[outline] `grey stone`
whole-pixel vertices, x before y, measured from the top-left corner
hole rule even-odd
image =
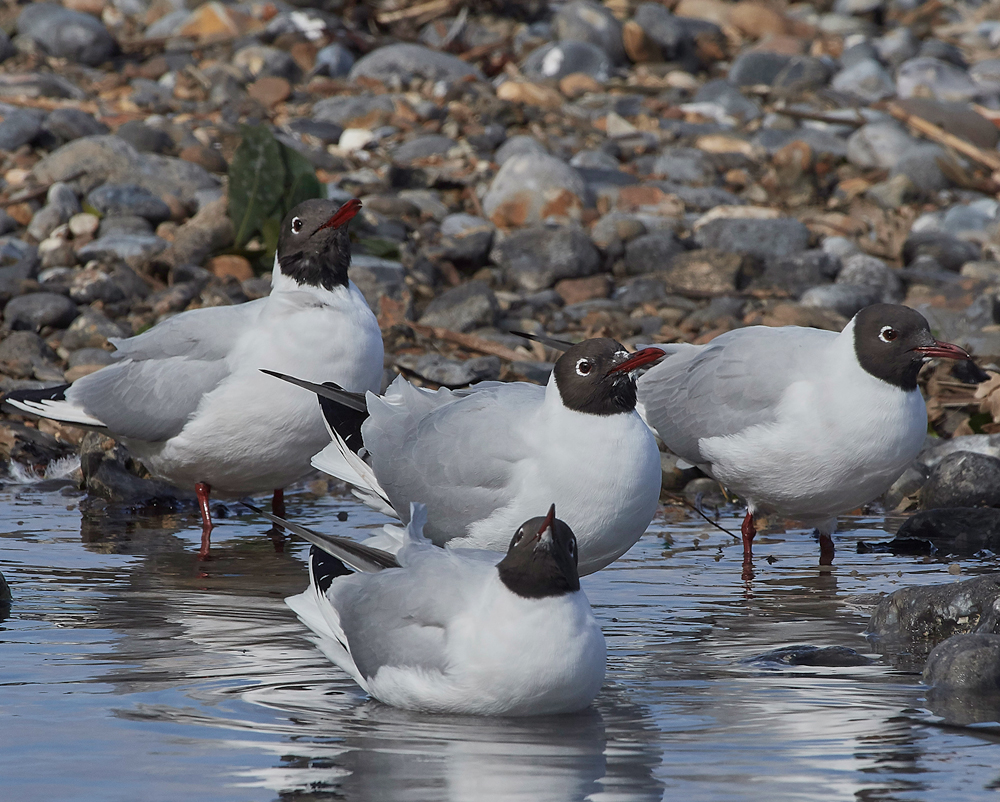
[[[745,121],[749,121],[759,118],[762,114],[760,106],[754,101],[746,97],[729,81],[721,79],[714,79],[704,84],[696,93],[694,99],[694,103],[709,103],[716,104],[727,115]]]
[[[387,115],[394,112],[395,106],[391,97],[387,95],[344,95],[327,98],[314,103],[312,117],[316,121],[335,124],[344,127],[348,127],[352,121],[369,115],[374,112]]]
[[[499,305],[495,295],[485,281],[469,281],[450,289],[434,298],[428,306],[419,321],[423,325],[446,328],[454,331],[467,332],[480,327],[495,326],[499,312]]]
[[[847,160],[860,168],[892,169],[903,153],[920,144],[918,140],[909,135],[896,122],[872,122],[861,127],[847,139]]]
[[[652,168],[653,173],[665,176],[669,180],[684,183],[697,183],[702,184],[715,182],[716,171],[710,159],[701,151],[696,148],[675,147],[665,149],[656,159]]]
[[[601,260],[599,252],[584,232],[575,227],[554,227],[536,226],[517,231],[495,246],[491,254],[492,261],[500,267],[506,280],[524,291],[535,292],[552,286],[561,279],[582,277],[592,275],[600,269]]]
[[[874,41],[880,59],[891,67],[896,68],[905,61],[916,56],[919,48],[919,41],[909,27],[901,26],[886,33]]]
[[[789,62],[775,75],[774,88],[798,92],[819,89],[828,83],[832,71],[829,65],[820,59],[809,56],[793,56]]]
[[[33,41],[51,56],[64,58],[90,66],[96,66],[106,61],[118,52],[117,43],[107,29],[96,17],[47,2],[35,2],[25,7],[17,21],[18,34]]]
[[[125,141],[115,136],[92,136],[78,139],[64,145],[40,160],[33,168],[32,174],[41,184],[68,180],[82,169],[86,171],[85,175],[72,181],[72,185],[86,192],[104,183],[131,183],[141,186],[158,196],[172,194],[184,202],[193,204],[198,190],[218,188],[219,181],[200,166],[180,159],[154,154],[141,154]]]
[[[880,295],[878,288],[866,285],[840,284],[833,284],[813,287],[804,292],[799,300],[803,306],[816,307],[830,309],[840,314],[846,318],[850,318],[863,308],[879,301]]]
[[[79,109],[64,107],[52,111],[44,120],[42,128],[64,143],[86,136],[105,134],[109,132],[108,127],[99,121],[90,114]]]
[[[105,260],[116,258],[133,264],[143,264],[166,249],[169,243],[165,240],[155,235],[130,234],[118,234],[100,237],[88,243],[77,251],[78,257],[82,262],[92,259]]]
[[[862,61],[879,61],[878,51],[872,42],[866,40],[857,43],[845,49],[840,56],[840,64],[843,69],[849,68]]]
[[[10,38],[5,31],[0,30],[0,62],[3,62],[16,54],[17,50],[11,41]]]
[[[968,102],[951,102],[921,97],[898,100],[898,105],[906,111],[923,118],[945,130],[984,148],[990,149],[995,148],[1000,140],[1000,130],[987,119],[972,109]]]
[[[352,256],[352,262],[350,270],[351,279],[355,282],[365,297],[369,305],[377,315],[380,310],[381,297],[387,297],[393,300],[402,300],[405,287],[405,272],[402,264],[392,260],[366,255],[357,254]]]
[[[685,251],[684,246],[671,231],[658,231],[639,236],[629,241],[625,246],[624,260],[626,271],[629,275],[640,275],[646,273],[664,270],[669,268],[675,256]]]
[[[918,457],[918,461],[929,468],[933,467],[949,455],[958,452],[972,452],[1000,458],[1000,434],[975,434],[955,437],[948,440],[930,440]]]
[[[87,347],[73,350],[69,355],[67,362],[70,368],[82,365],[106,365],[111,364],[114,360],[111,353],[101,348]]]
[[[592,0],[573,0],[559,7],[552,21],[552,31],[559,40],[574,40],[588,42],[600,48],[614,64],[625,64],[627,60],[622,38],[622,25],[606,6]]]
[[[746,253],[760,258],[788,256],[808,249],[809,231],[800,221],[790,218],[763,220],[732,218],[721,218],[708,222],[697,231],[696,239],[701,248],[711,248],[726,252]]]
[[[225,198],[221,198],[204,206],[191,218],[179,227],[175,234],[172,245],[173,263],[176,266],[187,264],[201,264],[211,254],[234,243],[235,230],[227,212],[227,202]]]
[[[940,643],[931,651],[923,672],[923,681],[939,690],[947,689],[965,694],[999,696],[1000,692],[1000,634],[958,634]]]
[[[926,231],[910,233],[905,242],[901,253],[907,266],[922,256],[931,256],[945,269],[958,272],[965,263],[979,259],[981,255],[980,246],[975,243],[960,239],[945,232]]]
[[[81,100],[87,96],[85,92],[73,83],[63,76],[50,73],[35,73],[0,74],[0,97],[29,97],[33,98],[42,97],[65,98]]]
[[[903,153],[892,168],[891,176],[906,175],[918,189],[924,192],[935,192],[949,187],[951,183],[939,166],[939,160],[948,159],[948,155],[940,146],[933,144],[917,145]]]
[[[41,132],[44,115],[32,110],[21,109],[4,104],[0,114],[0,150],[12,151],[24,145],[31,143]]]
[[[754,143],[766,149],[771,156],[793,141],[800,141],[809,145],[817,158],[829,158],[835,160],[846,158],[847,148],[845,141],[840,137],[830,131],[811,128],[799,128],[791,130],[783,130],[771,128],[761,128],[753,138]]]
[[[786,291],[792,298],[799,298],[812,287],[829,283],[837,274],[841,266],[840,259],[821,250],[815,249],[784,257],[768,259],[762,274],[751,281],[750,289],[774,289]]]
[[[609,80],[612,65],[609,56],[596,45],[583,41],[566,40],[547,44],[533,51],[522,64],[521,69],[525,76],[532,80],[558,80],[572,73],[584,73],[602,83]]]
[[[772,85],[777,77],[790,63],[793,57],[785,54],[766,51],[755,51],[751,50],[743,52],[734,59],[727,75],[727,80],[736,86]]]
[[[41,377],[49,374],[51,380],[62,380],[61,372],[56,376],[58,357],[39,335],[32,331],[11,331],[0,343],[0,364],[5,366],[5,373],[24,376],[33,376],[40,380],[46,380]]]
[[[153,223],[158,223],[169,219],[171,215],[170,207],[160,198],[145,188],[132,184],[123,184],[107,183],[91,191],[87,197],[87,202],[102,215],[130,214],[145,218]]]
[[[836,646],[819,647],[810,645],[796,645],[779,648],[747,659],[746,662],[794,666],[833,667],[850,667],[870,665],[873,660],[848,647]]]
[[[1000,634],[1000,574],[990,574],[961,582],[919,587],[907,587],[896,591],[881,600],[875,609],[868,626],[868,632],[880,646],[892,651],[901,649],[929,650],[935,645],[957,634],[972,633]]]
[[[905,294],[902,283],[897,272],[875,257],[865,254],[857,254],[843,260],[843,265],[836,278],[836,284],[872,287],[878,292],[878,302],[887,303],[898,303],[902,301]]]
[[[171,154],[175,148],[174,140],[166,131],[146,124],[139,120],[133,120],[122,124],[116,131],[116,136],[132,145],[137,151],[142,152],[165,154]]]
[[[940,555],[951,555],[957,557],[971,557],[985,550],[1000,554],[1000,509],[973,507],[953,507],[924,510],[916,513],[905,520],[897,532],[896,538],[910,538],[928,541]]]
[[[920,506],[924,509],[950,507],[1000,506],[1000,458],[969,452],[955,452],[947,456],[935,465],[920,492]]]
[[[317,52],[313,70],[315,74],[325,75],[335,78],[346,77],[355,63],[355,58],[352,52],[342,45],[334,43],[324,47]]]
[[[526,224],[541,222],[546,205],[563,192],[568,192],[582,202],[586,197],[586,185],[579,172],[554,156],[537,153],[525,153],[508,159],[496,174],[482,203],[486,215],[493,220],[496,212],[515,208],[519,211],[512,216]]]
[[[896,175],[889,179],[874,184],[865,191],[865,196],[874,200],[884,209],[897,209],[919,195],[919,190],[908,176],[902,173]]]
[[[909,60],[900,65],[896,78],[899,97],[905,98],[929,96],[941,101],[968,101],[977,98],[981,90],[964,69],[936,58],[926,57],[918,57]]]
[[[77,304],[89,304],[99,300],[105,303],[111,303],[124,299],[125,294],[109,275],[97,269],[89,268],[77,273],[70,284],[69,291],[70,298]]]
[[[153,225],[146,218],[128,214],[116,214],[101,218],[97,234],[97,237],[131,235],[154,235]]]
[[[929,472],[921,463],[914,463],[903,472],[883,495],[883,502],[886,510],[893,510],[906,498],[918,492],[926,481]]]
[[[397,43],[383,46],[369,53],[357,61],[349,73],[349,78],[353,80],[362,77],[386,82],[396,79],[408,84],[415,77],[437,81],[442,80],[452,82],[470,78],[481,80],[483,76],[478,69],[455,56],[435,51],[419,45],[406,43]]]
[[[671,14],[664,5],[654,2],[639,3],[633,16],[634,20],[660,49],[664,61],[676,61],[688,65],[697,64],[695,43],[690,26],[686,25],[684,20]]]
[[[91,495],[133,507],[137,507],[148,504],[160,509],[181,503],[193,501],[192,494],[175,488],[163,481],[139,477],[136,473],[134,461],[125,448],[95,432],[89,432],[84,438],[80,448],[81,469],[86,490]]]
[[[109,339],[129,336],[131,332],[126,330],[111,320],[99,310],[91,308],[84,308],[80,315],[73,321],[62,338],[62,346],[68,350],[73,351],[83,348],[102,348],[107,349],[109,345]]]
[[[35,213],[27,228],[27,233],[38,241],[44,240],[59,226],[67,222],[73,213],[62,206],[47,204]]]
[[[422,377],[443,386],[455,388],[462,387],[481,381],[491,381],[499,379],[501,364],[498,356],[485,356],[461,361],[449,359],[438,354],[427,354],[422,356],[404,355],[397,357],[397,364],[410,369]]]
[[[0,209],[0,236],[6,235],[17,230],[20,226],[16,219],[11,216],[4,210]]]
[[[584,149],[576,153],[570,160],[569,165],[575,168],[586,168],[608,170],[616,170],[620,169],[620,163],[614,156],[604,150],[590,149]]]
[[[515,135],[507,139],[497,148],[493,159],[498,165],[502,166],[513,157],[532,153],[548,155],[546,148],[534,137],[529,135]]]
[[[399,146],[391,153],[394,161],[405,164],[417,160],[439,155],[444,156],[457,144],[451,138],[438,134],[428,134],[413,138]]]
[[[446,216],[440,225],[441,240],[435,254],[439,258],[445,259],[462,268],[477,268],[485,265],[493,243],[495,228],[492,223],[476,216],[461,213]]]
[[[873,103],[896,94],[896,88],[891,75],[875,60],[863,60],[836,74],[831,81],[831,86],[834,90],[852,95],[867,103]]]
[[[54,293],[42,292],[19,296],[9,301],[4,309],[4,325],[14,330],[38,331],[44,327],[65,328],[75,319],[78,313],[76,305],[66,296]]]

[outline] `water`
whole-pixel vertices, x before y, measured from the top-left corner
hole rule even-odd
[[[741,549],[726,535],[683,513],[660,519],[626,557],[583,582],[610,645],[608,679],[593,709],[579,715],[530,720],[467,719],[405,713],[371,702],[303,639],[305,631],[281,600],[306,586],[302,543],[276,555],[260,521],[242,514],[224,521],[213,534],[214,561],[196,562],[199,529],[192,513],[136,520],[81,513],[76,493],[54,484],[0,489],[0,566],[16,599],[0,634],[0,800],[34,799],[169,802],[348,799],[354,802],[505,800],[828,800],[962,800],[996,798],[1000,782],[1000,727],[949,727],[928,711],[919,677],[885,663],[849,668],[782,667],[748,660],[772,649],[793,644],[837,645],[870,651],[862,635],[873,595],[907,585],[956,581],[996,566],[968,560],[957,577],[942,562],[855,553],[856,540],[886,538],[880,518],[844,520],[833,570],[818,569],[816,543],[802,530],[757,537],[757,578],[749,585],[740,579]],[[351,500],[290,494],[289,515],[326,531],[349,532],[382,520]],[[721,522],[738,532],[735,511]]]

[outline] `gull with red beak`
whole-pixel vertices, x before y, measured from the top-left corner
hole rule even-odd
[[[114,340],[114,363],[69,385],[9,393],[4,401],[17,410],[104,432],[120,440],[154,475],[179,487],[195,488],[202,513],[201,556],[207,556],[212,523],[209,506],[210,493],[231,498],[274,491],[273,509],[283,511],[283,488],[310,473],[310,457],[330,440],[317,404],[296,388],[281,385],[261,374],[261,369],[280,369],[319,381],[331,380],[355,392],[378,391],[383,367],[383,345],[376,318],[348,274],[351,256],[347,227],[362,205],[354,199],[341,206],[325,200],[308,200],[296,206],[283,221],[274,262],[271,295],[245,304],[196,309],[173,316],[134,338]]]
[[[435,713],[500,716],[532,716],[575,712],[588,706],[600,690],[605,673],[606,643],[580,584],[577,566],[577,543],[571,528],[557,517],[554,504],[545,517],[533,517],[518,525],[503,554],[473,549],[437,549],[421,535],[427,516],[423,504],[411,506],[405,531],[393,526],[402,545],[393,555],[343,538],[321,534],[272,516],[267,517],[311,541],[309,589],[285,601],[313,633],[312,640],[322,652],[378,701],[401,708]]]
[[[425,534],[433,543],[503,551],[511,532],[535,510],[555,503],[577,536],[580,550],[579,569],[582,576],[600,569],[624,554],[645,531],[656,512],[661,481],[660,459],[654,437],[637,414],[635,372],[664,356],[661,348],[647,348],[631,354],[613,339],[597,338],[572,346],[556,363],[546,387],[521,382],[481,384],[465,390],[426,390],[398,378],[383,395],[362,397],[288,376],[279,376],[318,393],[334,441],[313,459],[314,466],[352,485],[371,507],[406,520],[411,501],[427,504]]]
[[[912,308],[881,303],[860,310],[840,333],[797,327],[750,327],[726,332],[705,345],[678,344],[661,346],[670,355],[638,379],[639,412],[672,452],[711,475],[748,504],[742,528],[745,578],[750,578],[756,515],[772,513],[798,520],[818,530],[822,564],[832,563],[837,516],[862,506],[881,496],[918,456],[927,432],[926,406],[916,381],[922,365],[931,358],[971,359],[963,348],[935,340],[924,317]]]

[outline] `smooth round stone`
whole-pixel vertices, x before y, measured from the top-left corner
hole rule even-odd
[[[477,68],[453,55],[432,50],[416,44],[397,43],[384,46],[370,52],[355,63],[349,74],[350,79],[362,77],[385,82],[399,81],[405,84],[417,77],[427,80],[452,82],[470,78],[480,80],[484,77]]]
[[[546,149],[535,137],[528,135],[516,135],[507,139],[497,148],[493,160],[502,167],[512,157],[530,153],[549,154]]]
[[[762,115],[761,109],[757,103],[746,97],[729,81],[721,79],[716,79],[707,82],[698,91],[693,99],[695,103],[711,103],[719,106],[726,115],[746,121],[757,119]]]
[[[557,80],[574,73],[583,73],[602,83],[609,80],[612,64],[607,54],[597,46],[587,42],[567,40],[546,45],[532,52],[522,65],[522,71],[530,80]]]
[[[170,135],[163,130],[147,125],[141,121],[136,120],[123,123],[115,133],[120,138],[132,145],[137,151],[153,153],[166,154],[173,152],[175,147],[174,141]]]
[[[108,60],[118,52],[118,45],[105,26],[95,17],[85,13],[74,11],[52,3],[36,2],[25,7],[17,21],[18,34],[35,42],[49,55],[70,60],[90,66],[97,66]]]
[[[86,136],[105,134],[109,133],[109,128],[90,114],[79,109],[67,107],[54,110],[46,118],[43,124],[43,128],[63,142],[68,142]]]
[[[416,137],[404,143],[395,149],[392,155],[393,160],[399,163],[406,163],[435,156],[444,156],[456,145],[455,141],[449,137],[437,134],[429,134]]]
[[[918,57],[904,62],[899,68],[896,79],[899,98],[922,97],[930,96],[938,100],[962,102],[974,99],[979,95],[981,90],[964,69],[936,58]]]
[[[361,150],[374,141],[375,137],[371,130],[360,128],[349,128],[344,130],[338,143],[338,147],[347,151],[352,151]]]
[[[154,235],[144,234],[109,234],[92,241],[78,251],[78,258],[84,262],[91,259],[99,259],[111,257],[127,261],[131,260],[146,261],[164,250],[168,245],[167,241]]]
[[[170,207],[160,198],[145,188],[130,184],[105,184],[90,192],[86,201],[103,216],[120,215],[133,215],[142,217],[154,223],[163,222],[171,217]]]
[[[836,74],[831,81],[831,86],[834,90],[853,95],[868,103],[873,103],[891,96],[896,93],[896,88],[891,75],[875,60],[863,60]]]
[[[944,149],[937,145],[931,144],[923,144],[913,147],[901,155],[891,170],[891,177],[902,174],[907,176],[920,191],[927,192],[935,192],[951,186],[951,182],[942,171],[938,163],[939,159],[949,158]]]
[[[145,218],[137,215],[125,214],[108,215],[100,220],[97,236],[138,235],[153,234],[154,228],[151,222]]]
[[[355,58],[352,52],[340,44],[334,43],[324,47],[317,52],[313,72],[317,74],[324,75],[334,78],[346,77],[355,63]]]
[[[598,47],[616,64],[624,64],[627,60],[622,38],[622,24],[607,7],[592,0],[572,0],[558,8],[552,22],[552,31],[559,40],[573,40],[587,42]]]
[[[495,176],[482,202],[486,214],[493,222],[498,222],[496,215],[523,223],[539,222],[546,216],[550,198],[560,193],[581,203],[586,196],[587,186],[579,172],[554,156],[538,153],[526,153],[507,160]]]
[[[1000,459],[982,454],[960,451],[948,455],[934,466],[927,481],[920,490],[920,506],[924,509],[950,507],[1000,506]]]
[[[0,150],[12,151],[33,141],[41,132],[44,115],[32,110],[26,110],[8,106],[4,104],[2,111],[2,121],[0,121]]]
[[[41,292],[14,297],[3,310],[4,324],[14,330],[22,330],[37,331],[45,327],[64,329],[78,316],[77,305],[64,295],[53,293]]]

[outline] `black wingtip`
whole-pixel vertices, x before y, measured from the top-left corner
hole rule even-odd
[[[540,343],[548,347],[564,352],[575,345],[573,343],[543,334],[539,335],[517,330],[510,330],[510,333],[528,340]]]
[[[38,389],[33,389],[13,390],[4,395],[0,403],[5,403],[9,401],[26,401],[30,402],[53,401],[60,401],[65,400],[65,391],[71,387],[69,383],[50,387]]]
[[[335,578],[353,573],[342,561],[314,545],[310,547],[309,568],[313,580],[321,592],[325,595]]]

